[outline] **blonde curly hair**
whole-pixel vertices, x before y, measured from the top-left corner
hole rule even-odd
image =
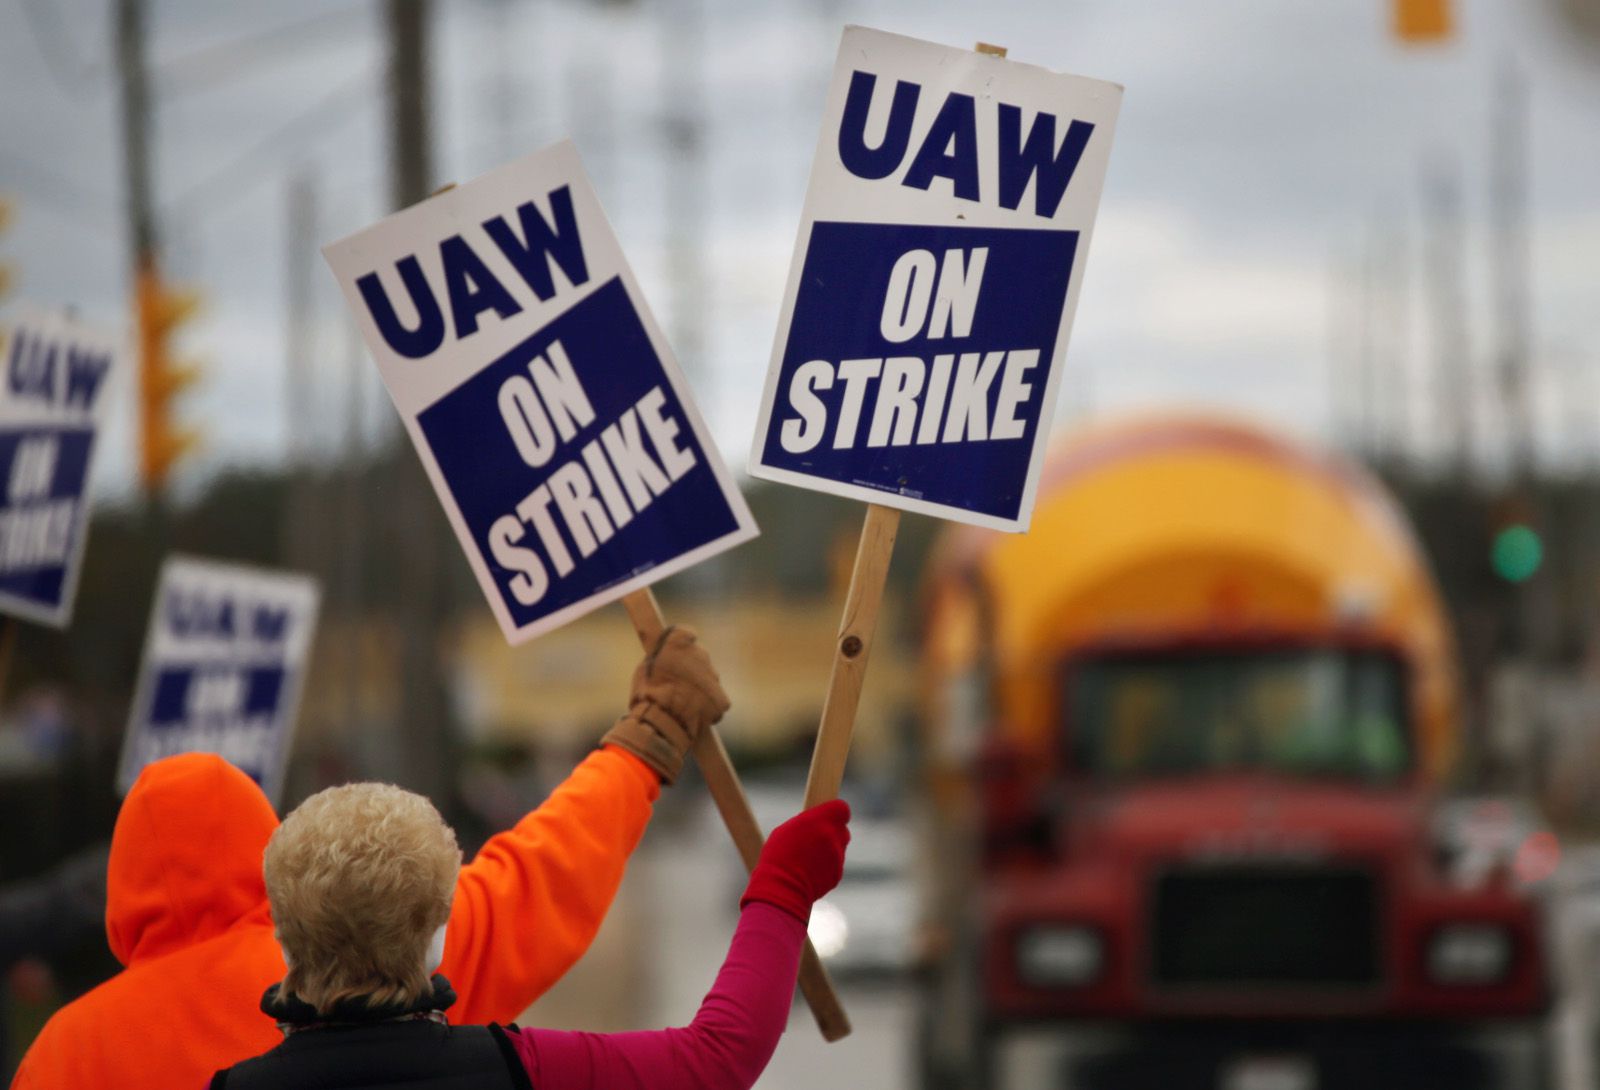
[[[287,817],[272,836],[265,851],[263,869],[274,924],[288,964],[283,988],[325,1014],[339,1001],[362,996],[371,1006],[414,1002],[430,989],[426,955],[432,935],[447,922],[462,856],[453,831],[426,798],[388,784],[362,783],[330,788],[308,798]]]

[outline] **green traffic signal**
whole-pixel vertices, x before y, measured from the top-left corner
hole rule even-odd
[[[1521,583],[1533,576],[1541,566],[1543,558],[1543,543],[1538,533],[1527,525],[1515,524],[1501,529],[1494,537],[1491,552],[1491,564],[1496,574],[1510,582]]]

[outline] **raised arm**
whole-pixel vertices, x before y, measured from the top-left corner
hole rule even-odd
[[[513,828],[490,839],[459,875],[440,971],[451,981],[460,999],[448,1014],[458,1024],[512,1020],[550,987],[585,953],[615,896],[628,859],[642,835],[663,782],[673,782],[698,732],[719,719],[729,706],[708,656],[687,629],[669,629],[633,675],[628,712],[605,736],[603,748],[587,757],[552,795]]]
[[[723,967],[693,1021],[685,1027],[649,1032],[602,1034],[512,1029],[507,1032],[534,1085],[543,1090],[749,1090],[769,1062],[788,1019],[811,904],[835,886],[842,874],[849,810],[843,801],[833,801],[806,811],[773,830],[741,903],[741,917]]]

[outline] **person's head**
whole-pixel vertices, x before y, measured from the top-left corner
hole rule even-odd
[[[462,857],[453,832],[427,799],[391,785],[364,783],[330,788],[310,797],[285,819],[266,846],[263,869],[273,919],[288,968],[284,988],[325,1014],[338,1001],[362,996],[371,1004],[409,1003],[428,993]]]

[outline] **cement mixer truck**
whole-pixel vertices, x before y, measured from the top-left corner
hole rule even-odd
[[[1031,532],[1013,536],[957,526],[936,542],[925,579],[922,719],[932,816],[919,1053],[924,1085],[937,1088],[1006,1086],[1006,1055],[1023,1047],[1061,1071],[1047,1084],[1105,1090],[1458,1090],[1541,1086],[1547,981],[1539,912],[1503,871],[1456,874],[1430,823],[1458,753],[1457,662],[1447,619],[1428,568],[1397,504],[1363,469],[1238,421],[1174,415],[1093,428],[1058,447],[1043,470]]]

